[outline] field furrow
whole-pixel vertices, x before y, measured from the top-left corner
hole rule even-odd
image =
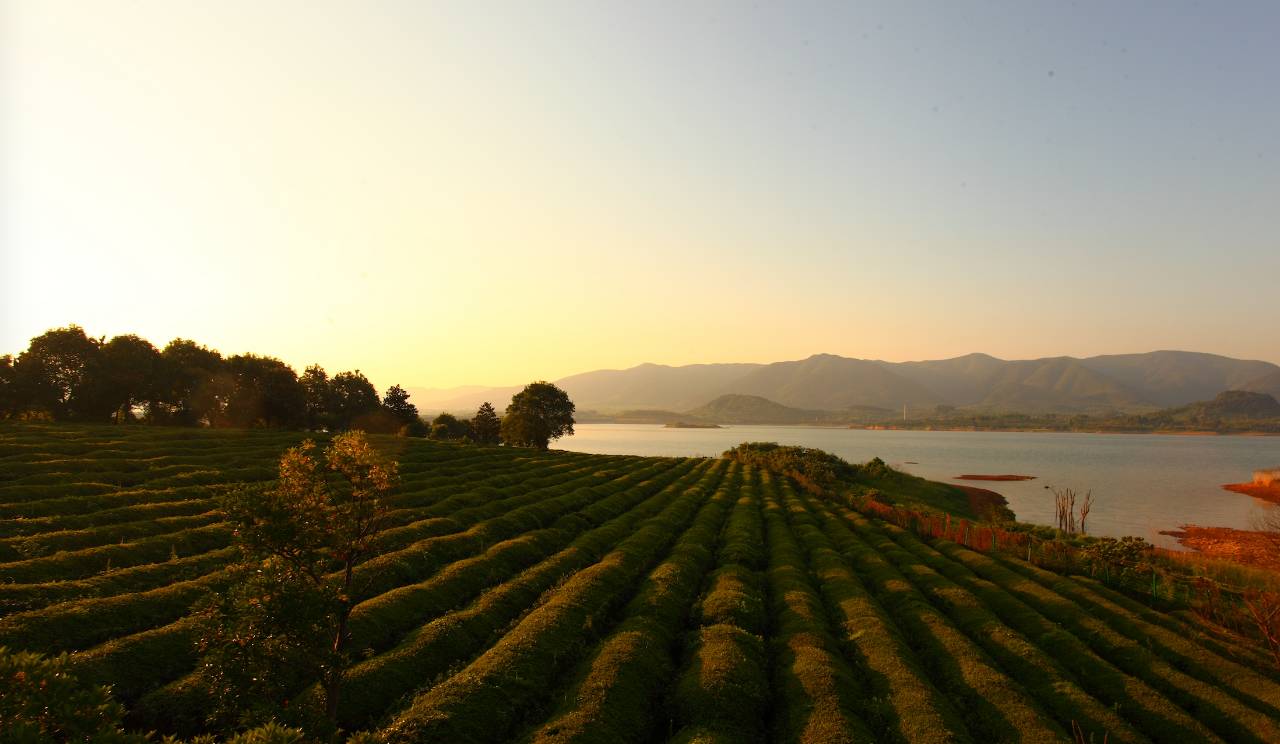
[[[902,516],[857,498],[862,480],[838,495],[776,460],[753,460],[733,451],[720,459],[608,456],[386,437],[369,439],[398,465],[399,477],[367,558],[353,565],[343,686],[335,707],[340,739],[357,731],[379,744],[425,741],[634,744],[845,743],[1089,742],[1119,744],[1280,741],[1280,674],[1262,643],[1196,616],[1090,578],[1052,573],[1006,553],[982,552],[869,516]],[[147,426],[80,426],[1,422],[0,427],[0,646],[67,656],[77,680],[109,686],[131,729],[185,737],[226,733],[226,720],[198,670],[199,604],[251,570],[219,506],[227,489],[268,487],[276,479],[281,454],[308,436],[298,432],[173,429]],[[289,704],[273,712],[286,722],[313,721],[326,696],[314,676],[280,687]],[[893,503],[945,503],[947,488],[889,471],[883,494]],[[340,586],[337,563],[315,574]]]
[[[666,708],[673,742],[727,743],[742,741],[761,741],[765,736],[770,694],[766,651],[763,636],[766,631],[763,570],[766,565],[758,470],[748,467],[741,490],[719,541],[718,562],[692,612],[685,645],[684,662],[669,693]]]

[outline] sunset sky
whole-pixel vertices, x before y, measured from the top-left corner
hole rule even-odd
[[[891,360],[942,358],[979,350],[1006,358],[1186,349],[1280,362],[1280,4],[1235,2],[817,3],[98,1],[0,0],[0,353],[15,353],[46,328],[78,322],[94,336],[136,332],[160,345],[180,335],[228,352],[270,353],[294,365],[363,370],[379,387],[514,383],[642,362],[778,361],[822,352]]]

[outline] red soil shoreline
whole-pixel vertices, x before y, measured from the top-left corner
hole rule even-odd
[[[1166,530],[1159,533],[1173,537],[1182,545],[1207,556],[1280,571],[1280,553],[1275,536],[1263,532],[1222,527],[1206,527],[1195,525],[1183,525],[1181,530]]]
[[[1226,484],[1222,486],[1223,489],[1270,501],[1274,503],[1280,503],[1280,485],[1275,484],[1265,485],[1252,482],[1248,483]]]

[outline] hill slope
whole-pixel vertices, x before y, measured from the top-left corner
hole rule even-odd
[[[703,406],[693,409],[687,413],[699,420],[730,424],[754,423],[759,424],[793,424],[814,423],[823,417],[822,411],[791,408],[758,396],[735,394],[728,394],[719,397]]]
[[[1280,370],[1276,371],[1253,380],[1240,386],[1236,389],[1252,392],[1263,393],[1268,394],[1280,400]]]
[[[462,741],[1065,741],[1078,725],[1086,741],[1280,741],[1280,680],[1261,651],[1177,615],[1160,613],[1090,580],[1054,575],[1012,556],[971,550],[949,541],[928,539],[799,491],[786,477],[726,460],[618,457],[474,447],[385,438],[400,460],[404,484],[390,502],[392,527],[378,537],[379,554],[356,568],[362,588],[349,626],[358,657],[348,672],[337,718],[348,731],[370,729],[381,742]],[[209,500],[222,484],[272,478],[272,461],[298,434],[121,427],[56,427],[3,424],[0,435],[0,645],[49,653],[70,651],[73,671],[85,680],[112,685],[134,725],[189,734],[205,729],[210,698],[199,687],[189,614],[192,603],[227,586],[230,535]],[[307,710],[318,701],[316,689],[298,689],[290,708]]]
[[[819,354],[803,360],[773,363],[754,370],[730,385],[729,392],[760,396],[793,407],[810,409],[837,410],[858,406],[874,406],[899,409],[904,403],[913,406],[932,406],[944,401],[935,393],[876,362]]]
[[[1175,420],[1204,421],[1221,420],[1261,420],[1280,419],[1280,404],[1275,397],[1264,393],[1234,390],[1221,393],[1212,400],[1199,402],[1183,407],[1161,411],[1159,415]]]
[[[1180,351],[1156,351],[1148,353],[1098,356],[1080,360],[1083,365],[1114,380],[1139,394],[1143,399],[1164,407],[1183,405],[1196,401],[1210,399],[1225,390],[1234,389],[1269,374],[1280,373],[1280,367],[1267,362],[1235,359],[1212,354]]]

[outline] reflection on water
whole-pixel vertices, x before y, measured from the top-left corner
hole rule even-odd
[[[556,441],[555,447],[576,451],[614,454],[715,456],[742,441],[768,441],[821,448],[858,463],[877,456],[896,467],[927,478],[964,484],[953,477],[966,473],[1035,475],[1037,480],[1018,482],[968,482],[1003,494],[1021,521],[1052,523],[1054,506],[1046,485],[1094,491],[1095,503],[1089,517],[1090,533],[1105,535],[1140,535],[1162,546],[1178,547],[1172,539],[1158,534],[1160,530],[1176,529],[1182,523],[1249,528],[1262,510],[1273,508],[1272,504],[1220,489],[1221,484],[1249,480],[1254,469],[1280,465],[1280,437],[1129,435],[1065,433],[876,431],[808,427],[738,426],[721,429],[669,429],[653,425],[577,424],[575,436]]]

